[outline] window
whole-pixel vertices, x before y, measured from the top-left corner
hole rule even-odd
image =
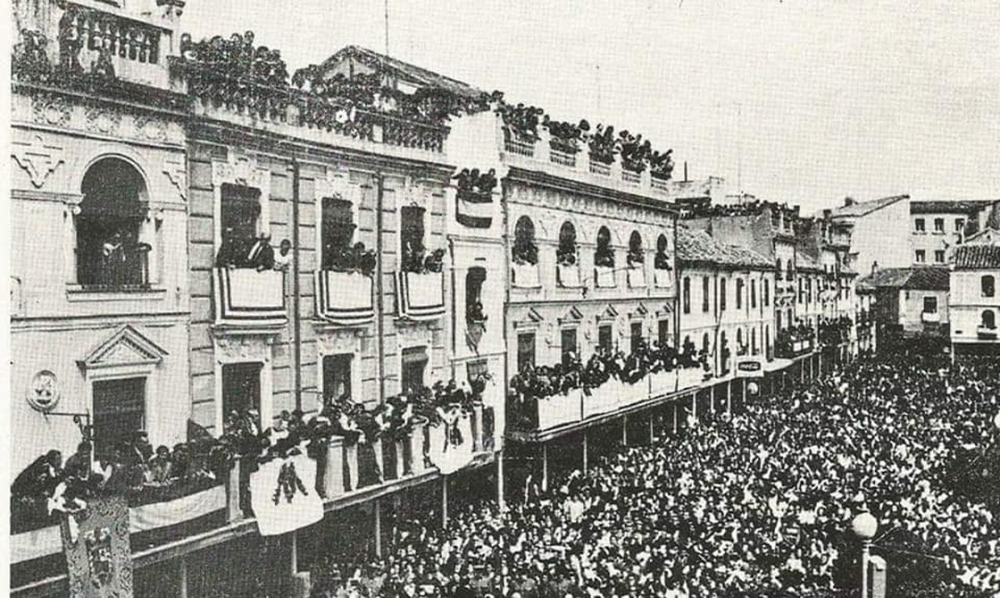
[[[644,252],[641,235],[637,231],[633,231],[630,236],[629,243],[629,247],[628,260],[629,266],[635,266],[644,263]]]
[[[659,346],[664,347],[671,344],[670,331],[669,327],[670,323],[668,319],[662,319],[658,321],[658,340]]]
[[[742,309],[743,301],[744,282],[743,279],[737,279],[736,284],[736,309],[738,310]]]
[[[635,352],[641,345],[644,341],[643,328],[643,324],[640,322],[632,322],[630,325],[630,348],[632,352]]]
[[[535,333],[520,333],[517,337],[517,367],[519,372],[523,371],[527,368],[534,368],[535,364]]]
[[[765,279],[763,282],[763,306],[767,308],[770,304],[770,287],[769,280]]]
[[[684,277],[682,285],[682,308],[684,314],[690,314],[691,312],[690,281],[690,277]]]
[[[702,311],[706,313],[710,311],[710,279],[706,276],[702,276]]]
[[[224,364],[222,368],[223,418],[227,417],[230,413],[245,414],[251,410],[260,411],[261,403],[261,395],[260,376],[263,365],[258,362],[246,362],[242,363]],[[259,418],[256,425],[261,426],[261,422]]]
[[[573,266],[577,264],[577,248],[575,228],[568,220],[561,225],[559,236],[559,243],[557,249],[557,264],[564,266]]]
[[[710,354],[711,350],[710,338],[708,333],[703,333],[702,344],[701,351],[706,355]]]
[[[218,250],[217,259],[217,266],[233,266],[238,268],[250,266],[249,253],[253,248],[257,234],[261,212],[260,190],[242,185],[223,184],[221,188],[220,222],[221,230],[221,245]]]
[[[728,342],[726,332],[722,331],[720,335],[719,346],[720,364],[723,375],[729,372],[729,357],[730,351],[728,347]]]
[[[145,378],[134,378],[98,381],[93,382],[93,430],[96,455],[101,456],[121,442],[131,439],[135,433],[145,428]]]
[[[428,362],[428,358],[426,348],[422,347],[404,348],[401,357],[402,364],[401,381],[401,390],[405,391],[421,389],[425,386],[425,376]]]
[[[919,233],[925,232],[926,228],[925,227],[925,219],[921,218],[917,218],[915,221],[915,231]]]
[[[995,317],[995,313],[991,310],[984,310],[981,315],[981,327],[988,329],[996,329]]]
[[[344,270],[350,268],[349,258],[345,251],[352,246],[354,232],[356,227],[353,221],[353,211],[351,202],[339,198],[331,197],[322,199],[322,225],[321,233],[322,267],[326,270]]]
[[[926,263],[926,250],[915,250],[915,258],[917,263]]]
[[[727,305],[727,281],[724,277],[720,279],[719,296],[720,311],[725,312]]]
[[[960,234],[964,231],[964,227],[965,223],[964,219],[958,217],[955,221],[955,233]]]
[[[515,226],[515,238],[514,246],[512,250],[512,260],[517,264],[536,265],[538,260],[537,249],[535,242],[535,230],[532,221],[526,216],[521,216],[518,220]]]
[[[661,234],[657,241],[657,252],[654,261],[654,267],[658,270],[668,270],[672,268],[670,257],[668,253],[668,247],[669,243],[667,237]]]
[[[76,275],[78,284],[99,290],[143,287],[148,284],[148,256],[151,246],[139,241],[140,231],[147,211],[145,184],[140,174],[131,164],[116,158],[104,158],[89,168],[83,179],[81,190],[84,197],[80,205],[80,213],[75,217],[76,235]]]
[[[353,355],[349,354],[325,355],[322,362],[323,372],[323,393],[325,402],[341,399],[350,399],[352,395],[351,375]]]
[[[758,342],[757,333],[757,328],[752,328],[751,331],[751,355],[755,356],[759,354]]]
[[[776,258],[776,280],[782,280],[783,278],[782,263],[780,258]]]
[[[944,263],[945,259],[945,250],[935,250],[934,255],[935,262],[940,264]]]
[[[567,363],[572,357],[578,356],[577,347],[577,330],[574,328],[565,328],[561,330],[561,355],[563,363]]]
[[[770,330],[769,326],[765,326],[764,333],[764,346],[765,354],[767,361],[771,361],[773,357],[771,344],[770,337]]]
[[[789,259],[786,266],[787,278],[790,281],[794,279],[794,260]]]
[[[756,280],[751,280],[750,294],[751,302],[750,306],[752,310],[757,308],[757,293]]]
[[[612,325],[608,324],[599,325],[598,332],[598,348],[603,351],[610,352],[613,348]]]
[[[944,218],[935,218],[934,221],[934,233],[942,233],[945,231]]]
[[[981,293],[983,297],[994,297],[995,293],[995,280],[994,276],[990,275],[985,275],[981,277]]]
[[[738,328],[736,331],[736,339],[737,351],[739,355],[743,355],[745,351],[744,346],[742,329]]]
[[[422,271],[425,248],[424,208],[417,206],[403,206],[400,211],[400,225],[402,266],[405,271],[417,272]]]
[[[775,314],[776,324],[776,330],[780,330],[779,331],[783,329],[782,324],[782,311],[780,310],[776,310]]]
[[[598,230],[597,241],[594,257],[594,264],[598,267],[614,267],[614,255],[611,246],[611,235],[610,231],[607,227],[603,226]]]
[[[482,300],[482,291],[483,285],[486,279],[486,269],[482,267],[476,266],[469,269],[466,276],[466,320],[472,322],[485,322],[486,316]]]
[[[937,313],[937,298],[932,296],[927,296],[923,298],[923,313],[931,314]]]

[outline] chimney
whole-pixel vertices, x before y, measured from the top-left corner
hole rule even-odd
[[[849,196],[846,196],[844,202],[844,207],[848,207],[856,204],[856,202],[854,198]]]
[[[871,272],[873,275],[878,269],[878,263],[879,262],[875,261],[872,263]]]
[[[688,182],[689,181],[688,176],[688,162],[684,160],[684,182]]]
[[[832,212],[830,209],[824,209],[822,212],[824,221],[825,220],[829,220],[831,216]]]

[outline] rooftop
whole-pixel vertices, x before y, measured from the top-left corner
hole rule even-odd
[[[889,268],[881,269],[860,279],[857,284],[859,290],[872,290],[880,288],[892,288],[908,290],[927,290],[948,291],[950,274],[948,267],[920,266],[907,268]]]
[[[324,61],[323,66],[333,65],[344,60],[355,59],[363,63],[373,66],[378,65],[388,70],[401,79],[416,85],[442,89],[470,98],[477,98],[482,96],[485,92],[466,83],[377,52],[357,45],[350,45],[343,48]]]
[[[1000,269],[1000,246],[980,245],[960,245],[955,249],[954,258],[954,266],[956,270],[987,269]]]
[[[761,269],[770,269],[775,266],[769,259],[751,250],[739,246],[722,244],[706,233],[702,231],[692,229],[680,223],[677,229],[677,257],[680,261],[698,263],[706,263],[726,267],[739,267]]]
[[[960,200],[958,201],[913,201],[910,205],[910,210],[912,214],[968,214],[985,209],[998,200]]]
[[[847,203],[843,206],[831,210],[831,215],[833,218],[856,217],[864,216],[893,204],[904,199],[909,199],[909,195],[899,195],[866,201]]]

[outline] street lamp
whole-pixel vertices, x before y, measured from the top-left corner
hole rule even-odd
[[[871,541],[877,532],[878,528],[878,522],[876,518],[868,512],[864,511],[855,516],[850,524],[853,532],[861,542],[862,546],[861,564],[862,570],[862,577],[861,594],[862,598],[868,598],[868,573],[869,551]]]

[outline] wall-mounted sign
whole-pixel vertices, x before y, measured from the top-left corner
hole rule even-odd
[[[51,371],[43,370],[35,374],[31,381],[27,396],[27,401],[32,408],[43,413],[47,413],[53,410],[60,400],[60,395],[57,377]]]
[[[760,378],[764,376],[763,363],[760,359],[754,358],[742,358],[737,361],[736,366],[736,376],[742,378]]]

